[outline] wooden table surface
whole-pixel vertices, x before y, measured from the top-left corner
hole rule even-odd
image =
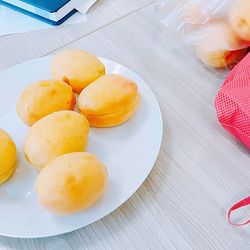
[[[109,58],[127,66],[139,74],[150,86],[156,95],[160,104],[164,120],[164,136],[160,154],[153,170],[142,186],[127,202],[114,212],[96,223],[71,233],[60,236],[41,239],[16,239],[0,237],[0,249],[137,249],[250,249],[250,226],[240,227],[231,227],[227,221],[227,210],[232,204],[249,195],[250,165],[250,155],[248,150],[221,128],[217,121],[213,104],[215,96],[224,76],[206,68],[194,57],[191,47],[183,44],[178,37],[161,25],[157,19],[154,0],[101,0],[90,10],[87,23],[53,29],[0,37],[0,71],[29,59],[47,55],[66,48],[79,48],[100,56]]]

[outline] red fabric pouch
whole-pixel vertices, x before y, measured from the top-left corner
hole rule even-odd
[[[250,150],[250,52],[241,62],[237,64],[226,79],[219,92],[215,100],[215,105],[217,114],[219,121],[223,127],[246,145]]]
[[[219,122],[226,130],[237,138],[241,141],[250,149],[250,52],[242,61],[236,65],[224,82],[215,100],[215,106]],[[228,218],[231,225],[244,225],[250,223],[250,220],[244,223],[240,224],[236,224],[230,221],[231,212],[240,208],[246,206],[250,204],[250,196],[235,205],[231,208],[228,214]]]

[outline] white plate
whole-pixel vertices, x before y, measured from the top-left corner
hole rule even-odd
[[[135,116],[128,122],[118,127],[105,129],[91,129],[89,140],[88,151],[95,154],[108,168],[109,176],[109,184],[106,192],[102,199],[87,211],[70,216],[58,216],[51,213],[40,207],[37,201],[37,197],[33,189],[34,182],[38,173],[25,159],[22,152],[22,144],[28,129],[18,117],[15,110],[17,100],[22,90],[30,84],[39,80],[50,78],[50,67],[51,57],[46,57],[26,62],[0,73],[0,127],[6,130],[13,138],[17,146],[19,159],[17,170],[11,179],[0,187],[0,235],[22,238],[34,238],[58,235],[78,229],[90,224],[102,218],[120,206],[139,188],[150,172],[158,156],[162,138],[162,118],[158,103],[154,95],[148,86],[138,75],[127,68],[113,61],[101,58],[100,59],[106,66],[108,73],[117,73],[130,78],[136,81],[139,87],[142,98],[141,104],[139,109]]]

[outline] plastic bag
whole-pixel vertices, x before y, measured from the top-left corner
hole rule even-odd
[[[181,33],[184,42],[194,45],[195,49],[197,55],[204,64],[216,68],[226,67],[242,59],[246,52],[246,48],[250,47],[250,0],[181,0],[177,2],[168,0],[159,0],[159,13],[161,21],[164,25]]]

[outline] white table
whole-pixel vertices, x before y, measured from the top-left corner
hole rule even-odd
[[[154,91],[160,103],[164,120],[164,139],[158,160],[153,170],[141,188],[127,202],[114,212],[103,219],[87,227],[65,235],[45,239],[23,240],[0,237],[0,249],[129,249],[250,249],[250,226],[237,228],[229,225],[226,217],[228,208],[237,201],[249,195],[250,165],[250,155],[248,150],[221,128],[217,121],[213,104],[214,99],[223,78],[203,66],[194,56],[190,47],[184,44],[157,21],[153,0],[102,0],[91,10],[88,23],[43,31],[0,37],[0,69],[2,70],[29,59],[50,54],[69,47],[79,48],[114,60],[126,65],[141,75]]]

